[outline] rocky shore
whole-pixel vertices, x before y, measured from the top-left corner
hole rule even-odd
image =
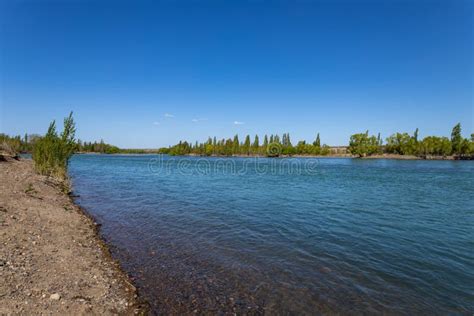
[[[8,159],[0,162],[0,315],[21,314],[37,315],[41,314],[82,315],[113,314],[127,315],[146,314],[146,304],[140,304],[136,291],[126,275],[111,257],[107,247],[98,235],[96,224],[66,194],[62,193],[56,184],[45,177],[34,173],[32,160],[21,160]]]

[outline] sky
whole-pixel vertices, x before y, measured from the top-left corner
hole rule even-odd
[[[77,138],[88,141],[101,140],[125,148],[153,148],[171,145],[181,140],[204,141],[210,136],[224,137],[290,133],[292,141],[302,140],[313,141],[319,131],[322,142],[331,145],[346,145],[351,134],[368,130],[385,138],[395,132],[410,132],[419,127],[421,137],[428,135],[449,136],[453,126],[460,121],[465,138],[474,131],[473,78],[473,2],[468,0],[430,1],[358,1],[354,0],[318,1],[96,1],[83,0],[44,1],[0,0],[0,134],[45,133],[53,118],[59,122],[73,110],[77,126]]]

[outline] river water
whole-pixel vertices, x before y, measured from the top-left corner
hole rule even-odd
[[[286,314],[304,315],[341,313],[440,314],[473,314],[474,305],[474,161],[424,161],[292,158],[288,159],[175,157],[152,155],[75,155],[71,161],[70,170],[76,201],[102,224],[101,233],[111,246],[113,255],[130,275],[155,314],[187,314],[191,313]]]

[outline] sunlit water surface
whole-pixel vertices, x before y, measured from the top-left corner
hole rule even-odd
[[[162,157],[150,155],[136,156],[82,155],[73,157],[70,167],[76,201],[102,224],[101,233],[112,246],[113,254],[133,278],[155,313],[174,314],[197,312],[213,313],[288,314],[346,313],[435,314],[458,313],[471,315],[474,310],[474,161],[417,161],[330,159],[283,159]]]

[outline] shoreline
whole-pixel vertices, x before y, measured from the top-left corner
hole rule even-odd
[[[426,161],[430,160],[435,161],[451,161],[474,160],[474,157],[439,156],[431,156],[423,157],[411,155],[387,154],[380,154],[362,157],[358,157],[350,154],[339,154],[317,155],[281,155],[277,157],[270,157],[263,155],[233,155],[229,156],[221,155],[208,155],[210,156],[193,154],[181,155],[173,155],[158,153],[111,153],[113,154],[89,152],[87,153],[76,153],[73,155],[100,155],[123,156],[141,156],[164,155],[172,157],[191,157],[214,158],[269,158],[273,159],[292,158],[322,158],[320,159],[328,158],[335,159],[333,158],[342,159],[359,159],[363,160],[368,159],[403,160],[419,160]]]
[[[64,193],[49,178],[34,173],[32,160],[26,159],[14,160],[0,161],[0,228],[0,277],[4,281],[0,285],[0,314],[111,314],[134,315],[147,314],[149,306],[139,298],[137,290],[128,276],[121,268],[119,262],[112,257],[109,246],[100,236],[99,227],[92,216],[74,202],[73,197]]]

